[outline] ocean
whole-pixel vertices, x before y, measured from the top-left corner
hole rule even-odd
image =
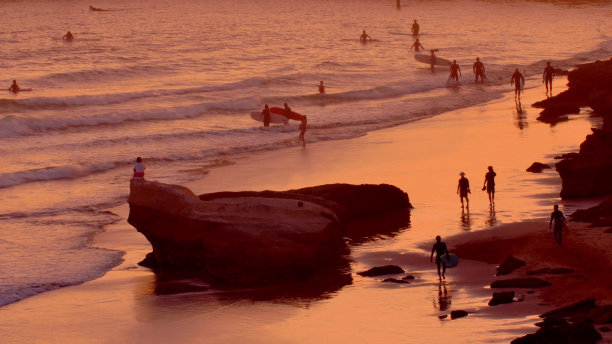
[[[447,111],[494,100],[510,89],[510,76],[516,68],[530,76],[526,88],[535,86],[547,60],[556,68],[569,68],[577,64],[612,55],[612,8],[609,1],[402,1],[399,9],[393,0],[230,0],[165,0],[101,1],[91,4],[106,11],[91,11],[87,1],[39,0],[0,1],[0,14],[4,24],[0,29],[0,80],[8,88],[13,79],[30,92],[0,94],[0,259],[0,307],[39,293],[95,279],[121,263],[123,252],[91,247],[94,236],[122,218],[106,210],[124,203],[129,192],[129,181],[136,156],[144,158],[147,178],[181,184],[204,179],[210,170],[235,163],[239,158],[261,151],[286,149],[298,146],[298,122],[264,128],[248,113],[287,102],[294,111],[308,116],[307,144],[365,136],[372,131],[412,123]],[[409,28],[415,18],[421,26],[420,42],[428,49],[438,49],[437,56],[457,60],[463,71],[462,86],[448,87],[445,67],[431,72],[428,65],[417,62],[409,48],[414,40]],[[486,65],[487,83],[474,85],[471,66],[477,56]],[[358,39],[363,29],[374,39],[364,44]],[[61,38],[69,30],[76,38],[69,42]],[[318,82],[324,81],[326,94],[318,94]]]

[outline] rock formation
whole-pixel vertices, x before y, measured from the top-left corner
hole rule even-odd
[[[220,193],[197,196],[187,188],[135,178],[131,180],[128,202],[130,206],[128,221],[150,241],[153,250],[141,264],[157,269],[183,269],[200,271],[217,280],[235,283],[264,283],[276,280],[285,280],[308,275],[322,266],[333,266],[347,250],[343,237],[347,222],[365,216],[406,209],[410,205],[407,194],[390,185],[359,185],[336,184],[285,192],[239,193]]]

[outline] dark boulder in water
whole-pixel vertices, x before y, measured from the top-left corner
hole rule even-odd
[[[403,273],[405,272],[401,267],[394,265],[384,265],[386,266],[382,266],[374,267],[365,271],[359,272],[356,274],[367,277],[382,276],[382,275],[397,274]]]
[[[531,166],[526,169],[527,172],[537,173],[541,173],[544,169],[549,169],[551,168],[549,165],[537,162],[534,162]]]

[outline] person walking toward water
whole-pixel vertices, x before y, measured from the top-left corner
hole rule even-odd
[[[493,170],[493,166],[488,166],[488,172],[485,174],[485,178],[483,184],[482,190],[484,191],[486,190],[488,194],[489,200],[491,205],[495,204],[494,200],[495,188],[495,178],[496,174]]]
[[[13,93],[18,93],[20,91],[20,87],[18,85],[16,80],[14,80],[8,89],[8,91],[9,91]]]
[[[436,254],[436,258],[435,262],[437,266],[437,271],[440,279],[445,279],[446,265],[442,261],[441,256],[445,254],[448,255],[449,253],[447,247],[445,243],[441,241],[441,237],[439,235],[435,237],[436,241],[433,246],[431,251],[430,262],[433,260],[434,251]],[[442,265],[442,273],[440,269]]]
[[[560,247],[562,240],[562,232],[564,227],[567,223],[565,218],[562,212],[557,208],[559,208],[557,204],[555,204],[553,209],[554,209],[550,216],[549,230],[553,226],[553,236],[555,241]]]
[[[134,172],[133,177],[138,178],[144,178],[144,173],[145,167],[141,157],[137,157],[136,162],[134,166]]]
[[[271,114],[270,113],[269,105],[267,104],[265,104],[265,106],[262,112],[263,121],[264,127],[269,127]]]
[[[414,49],[416,51],[420,51],[420,49],[421,49],[425,50],[424,46],[420,43],[418,37],[410,48],[411,50]]]
[[[475,83],[479,82],[478,81],[479,76],[482,82],[484,82],[485,74],[485,69],[484,65],[479,59],[477,56],[476,61],[473,65],[473,71],[475,75]]]
[[[302,142],[302,143],[305,148],[305,133],[307,129],[307,119],[306,115],[303,115],[301,122],[300,126],[299,124],[300,135],[299,133],[299,138]]]
[[[459,76],[461,76],[461,71],[459,66],[456,62],[456,60],[453,60],[453,62],[450,66],[450,73],[449,80],[450,80],[454,79],[458,85],[459,82]]]
[[[419,34],[419,30],[420,30],[419,24],[418,24],[416,19],[415,19],[411,27],[412,34],[415,36]]]
[[[321,82],[320,80],[319,88],[318,86],[319,92],[320,93],[322,94],[325,93],[325,87],[322,80]]]
[[[466,208],[470,209],[469,208],[469,201],[468,194],[472,192],[471,191],[469,185],[469,181],[466,177],[465,179],[465,174],[464,172],[460,172],[460,178],[458,182],[457,193],[460,197],[462,208],[464,207],[464,199],[463,201],[464,197],[466,201]]]
[[[515,98],[519,97],[525,81],[523,76],[519,71],[517,67],[516,69],[512,76],[511,81],[511,85],[515,85]]]
[[[368,40],[369,38],[369,40],[373,39],[366,33],[366,29],[365,31],[364,29],[360,37],[360,41],[364,42]]]
[[[552,96],[552,81],[555,75],[554,69],[548,61],[547,64],[543,72],[543,83],[545,83],[546,91],[547,96],[549,93],[549,88],[550,90],[550,96]]]

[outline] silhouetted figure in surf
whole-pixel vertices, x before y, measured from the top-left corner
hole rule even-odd
[[[103,9],[94,7],[91,5],[89,5],[89,9],[92,11],[106,11]]]
[[[325,87],[322,80],[321,82],[320,80],[320,83],[318,87],[319,91],[319,93],[323,94],[324,92],[325,94]]]
[[[69,31],[61,38],[65,39],[63,40],[72,41],[74,38],[73,34]]]
[[[415,19],[411,27],[412,34],[415,36],[419,34],[420,27],[416,19]]]
[[[453,60],[453,62],[450,66],[450,75],[449,79],[451,80],[453,79],[457,82],[455,83],[459,83],[459,76],[461,76],[461,71],[459,66],[456,62],[456,60]]]
[[[18,85],[16,80],[15,79],[7,90],[13,93],[18,93],[21,89]]]
[[[554,209],[550,216],[549,230],[553,225],[553,236],[555,241],[560,247],[562,240],[562,234],[563,228],[567,225],[566,220],[562,212],[557,208],[559,208],[557,204],[555,204]]]
[[[469,201],[468,194],[471,193],[470,187],[469,185],[469,181],[466,177],[465,179],[465,174],[464,172],[460,172],[460,178],[458,182],[457,190],[457,194],[459,194],[462,208],[464,207],[464,197],[466,201],[466,206],[469,210]]]
[[[267,104],[265,104],[265,106],[262,112],[263,121],[264,127],[269,127],[271,114],[270,113],[269,105]]]
[[[363,30],[363,31],[360,37],[360,41],[365,42],[372,39],[366,32],[366,30]]]
[[[434,72],[435,69],[434,69],[436,62],[436,58],[435,53],[436,49],[431,49],[430,52],[431,53],[430,58],[431,71]]]
[[[445,243],[441,241],[441,237],[439,235],[435,237],[436,241],[433,246],[431,252],[430,261],[434,260],[433,259],[434,251],[436,254],[436,258],[435,262],[437,266],[437,271],[440,279],[445,278],[446,266],[442,261],[441,256],[445,254],[449,254],[447,247]],[[440,269],[442,265],[442,273]]]
[[[495,178],[496,174],[494,171],[492,166],[488,166],[488,171],[485,175],[485,178],[483,184],[482,190],[487,192],[489,199],[491,205],[495,204],[494,198],[495,190]]]
[[[546,90],[546,94],[549,95],[549,89],[550,91],[550,96],[552,96],[552,81],[555,75],[555,73],[554,69],[548,61],[547,64],[543,72],[543,83],[545,83]]]
[[[141,157],[137,157],[136,162],[133,169],[134,171],[133,177],[136,178],[144,178],[144,175],[145,167]]]
[[[420,51],[420,49],[426,50],[425,49],[424,47],[420,42],[419,40],[418,37],[410,48],[411,50],[414,49],[416,51]]]
[[[484,65],[479,59],[477,56],[476,61],[473,65],[473,71],[475,75],[475,83],[477,83],[480,76],[481,82],[484,82],[485,76],[485,69]]]
[[[523,76],[519,71],[517,67],[516,69],[512,76],[511,81],[511,85],[515,85],[515,98],[520,97],[521,92],[525,81]]]
[[[398,9],[402,8],[401,7],[400,0],[397,0],[396,3],[397,10]]]
[[[302,143],[305,148],[305,133],[307,129],[307,119],[306,115],[303,115],[302,118],[300,126],[299,124],[300,135],[299,133],[299,138],[302,142]]]

